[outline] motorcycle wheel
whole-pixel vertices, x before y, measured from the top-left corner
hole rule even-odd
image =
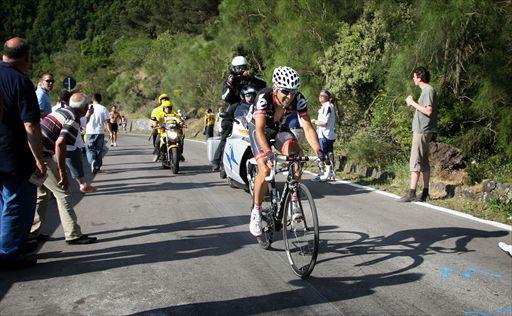
[[[169,163],[169,153],[167,152],[162,152],[161,155],[162,168],[164,169],[168,169],[170,168]]]
[[[172,149],[171,147],[171,154],[170,152],[171,157],[170,161],[171,165],[171,171],[173,174],[177,174],[179,171],[179,161],[180,163],[179,155],[180,157],[179,151],[177,147],[173,147]]]

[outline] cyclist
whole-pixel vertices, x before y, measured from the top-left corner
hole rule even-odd
[[[307,101],[302,93],[298,92],[301,84],[299,74],[294,69],[285,66],[274,69],[272,78],[273,88],[266,88],[258,92],[251,111],[247,118],[250,135],[251,148],[256,159],[259,170],[254,183],[254,204],[251,212],[250,229],[251,234],[256,237],[261,236],[261,205],[267,190],[265,183],[265,177],[269,175],[271,166],[275,156],[271,149],[270,139],[275,139],[274,146],[280,153],[287,155],[301,154],[301,148],[295,136],[285,124],[287,116],[298,113],[307,142],[316,152],[319,160],[325,161],[325,155],[320,147],[317,134],[311,123],[307,110]],[[303,216],[296,204],[298,198],[295,193],[292,197],[292,221],[302,221]]]
[[[150,126],[153,128],[157,126],[158,126],[158,120],[155,118],[163,113],[163,102],[165,101],[169,101],[172,106],[172,102],[167,94],[163,93],[158,98],[158,103],[159,105],[152,110],[150,117]],[[153,155],[153,161],[155,162],[158,160],[159,156],[159,144],[160,142],[159,137],[159,133],[156,132],[156,130],[152,130],[152,141],[154,148]]]
[[[230,74],[223,84],[222,100],[223,100],[227,103],[228,107],[234,104],[240,103],[242,101],[241,94],[243,88],[249,85],[254,87],[256,91],[265,87],[267,83],[263,79],[252,75],[247,65],[248,63],[246,58],[242,56],[235,56],[232,61],[232,69]],[[231,121],[222,120],[221,140],[214,156],[213,167],[213,171],[218,171],[220,168],[221,160],[227,138],[231,134],[233,125]]]

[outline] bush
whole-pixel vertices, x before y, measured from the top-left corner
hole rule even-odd
[[[383,140],[381,136],[366,130],[360,130],[351,138],[347,146],[349,160],[370,167],[383,168],[392,163],[398,155],[400,151],[392,144]]]

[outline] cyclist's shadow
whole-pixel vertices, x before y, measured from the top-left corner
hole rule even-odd
[[[384,275],[390,275],[400,273],[414,268],[422,264],[425,256],[439,254],[465,253],[475,251],[467,248],[470,241],[475,238],[493,238],[507,235],[508,233],[504,231],[484,231],[475,229],[455,227],[441,227],[437,228],[413,229],[396,232],[388,236],[381,236],[371,237],[366,233],[350,231],[332,231],[324,230],[320,251],[323,255],[329,257],[318,260],[317,264],[321,264],[333,260],[339,260],[357,256],[361,258],[366,255],[370,255],[372,259],[358,263],[356,267],[370,266],[399,257],[412,259],[412,263],[397,270],[385,273]],[[458,238],[452,247],[433,246],[435,243],[446,241],[453,238]],[[332,239],[324,237],[329,234],[340,234],[340,238]],[[341,243],[336,241],[341,239]]]

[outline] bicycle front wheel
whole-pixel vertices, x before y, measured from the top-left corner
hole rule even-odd
[[[317,259],[319,247],[319,225],[316,207],[312,196],[307,187],[303,184],[299,184],[297,188],[296,199],[293,195],[291,191],[288,191],[285,201],[283,219],[283,237],[287,256],[292,269],[294,273],[302,278],[309,276],[313,270]]]

